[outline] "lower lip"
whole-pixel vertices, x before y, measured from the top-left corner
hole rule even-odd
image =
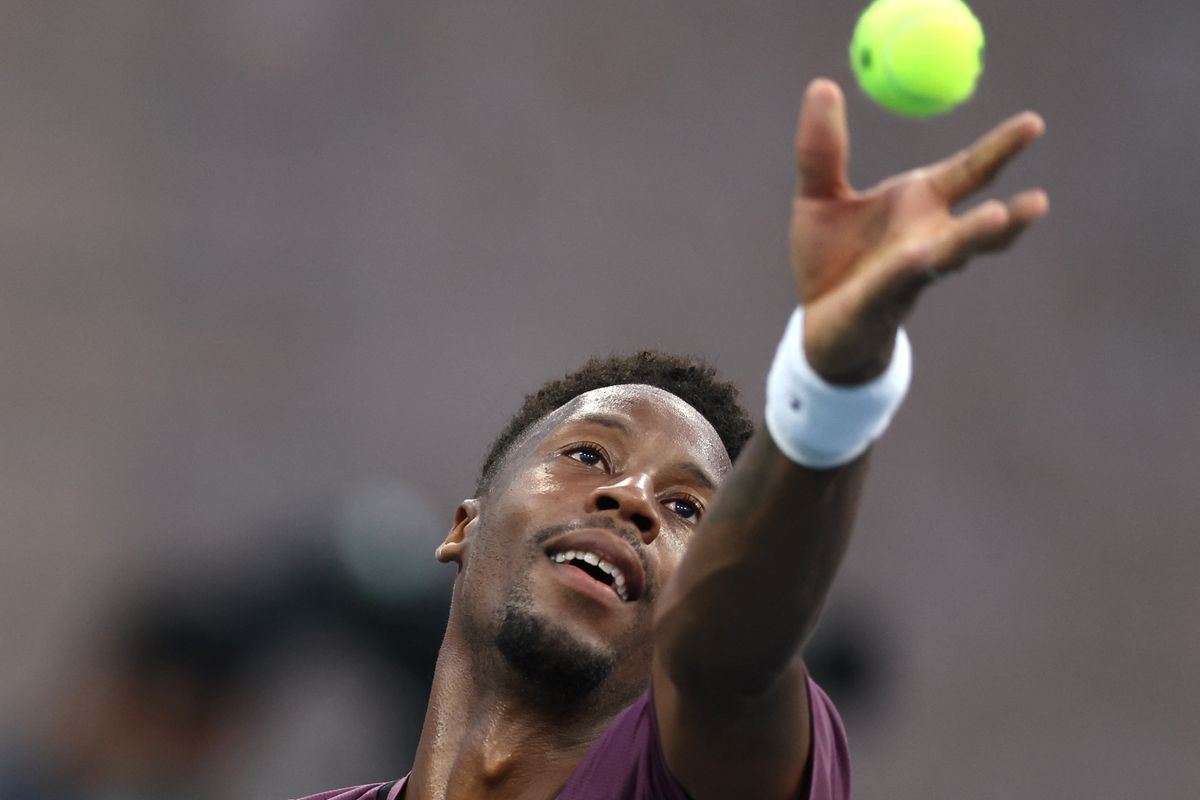
[[[574,589],[608,605],[620,606],[624,603],[612,588],[596,580],[582,570],[569,564],[550,561],[553,572],[562,580]]]

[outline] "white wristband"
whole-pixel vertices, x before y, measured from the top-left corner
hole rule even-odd
[[[902,327],[898,331],[891,361],[885,372],[869,383],[848,387],[833,385],[817,374],[809,364],[804,353],[803,328],[804,310],[799,306],[792,315],[777,351],[767,381],[766,426],[777,446],[791,461],[813,468],[832,468],[849,462],[865,451],[869,445],[883,433],[904,399],[911,380],[911,345]]]

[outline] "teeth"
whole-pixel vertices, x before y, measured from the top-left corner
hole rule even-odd
[[[625,586],[626,580],[620,569],[596,554],[586,551],[569,550],[564,552],[554,554],[551,558],[556,563],[568,563],[575,560],[580,560],[598,568],[613,578],[612,588],[622,600],[627,600],[628,596]]]

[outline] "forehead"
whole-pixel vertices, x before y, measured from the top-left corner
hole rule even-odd
[[[644,440],[654,439],[656,445],[672,443],[687,451],[691,458],[720,478],[728,471],[731,465],[725,446],[713,426],[699,411],[676,395],[656,387],[640,384],[627,384],[600,388],[581,394],[547,416],[540,427],[542,433],[548,435],[567,426],[591,423],[603,425],[607,422],[614,428],[624,427],[626,432]]]

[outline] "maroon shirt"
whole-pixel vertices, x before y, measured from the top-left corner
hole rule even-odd
[[[648,691],[620,714],[586,754],[558,795],[558,800],[688,800],[687,795],[670,773],[662,749],[654,706]],[[844,727],[834,706],[826,694],[809,677],[808,686],[811,714],[812,748],[809,800],[850,800],[850,763]],[[374,784],[324,792],[301,800],[398,800],[403,794],[406,778],[390,783]]]

